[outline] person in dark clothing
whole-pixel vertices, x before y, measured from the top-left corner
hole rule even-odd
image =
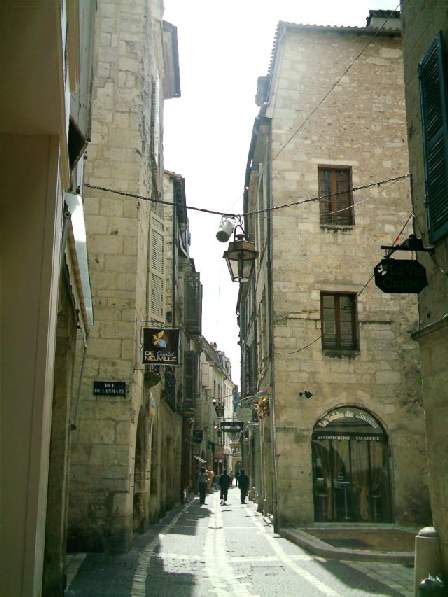
[[[245,474],[244,470],[241,470],[239,475],[238,482],[241,494],[241,503],[244,504],[245,502],[245,498],[247,494],[249,486],[249,477]]]
[[[230,485],[230,478],[226,470],[224,470],[219,479],[220,492],[220,496],[221,504],[226,504],[229,485]]]
[[[207,471],[205,467],[202,467],[200,472],[199,475],[198,481],[199,491],[200,503],[204,505],[208,486],[208,476]]]

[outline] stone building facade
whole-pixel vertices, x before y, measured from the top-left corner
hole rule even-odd
[[[252,463],[260,510],[273,512],[276,527],[314,521],[404,522],[428,520],[425,443],[418,352],[410,334],[418,319],[416,295],[384,294],[371,281],[374,266],[382,257],[380,244],[392,244],[400,233],[402,240],[411,230],[408,179],[364,187],[368,184],[404,176],[408,173],[399,14],[371,13],[366,27],[325,27],[279,23],[269,74],[258,81],[257,104],[262,108],[255,122],[247,166],[244,211],[260,210],[300,201],[306,203],[246,217],[246,232],[255,239],[258,255],[250,282],[241,286],[238,308],[241,334],[243,399],[254,406],[258,425],[250,425],[249,447],[259,440],[258,463]],[[387,19],[387,27],[374,24]]]
[[[95,322],[84,353],[78,353],[81,381],[72,441],[69,516],[69,547],[73,550],[127,550],[134,530],[144,528],[148,521],[180,498],[180,489],[173,480],[180,464],[182,419],[164,400],[163,391],[167,384],[165,374],[146,370],[142,362],[141,339],[144,325],[167,326],[165,255],[166,236],[163,205],[150,201],[163,199],[163,100],[180,95],[176,28],[162,21],[163,5],[160,0],[115,1],[98,3],[95,25],[95,46],[93,71],[92,136],[85,172],[87,187],[85,207]],[[158,459],[167,451],[173,460],[164,468]],[[150,200],[120,195],[104,189],[141,196]],[[112,385],[114,393],[109,393],[99,381]],[[150,488],[152,464],[154,483]]]
[[[195,410],[193,438],[193,454],[197,474],[201,463],[218,476],[229,463],[224,449],[226,444],[225,435],[221,430],[221,421],[225,418],[227,400],[226,391],[235,387],[231,379],[231,368],[229,360],[222,351],[218,351],[216,343],[208,342],[202,335],[197,341],[197,346],[200,353],[200,391]]]
[[[0,6],[2,90],[0,101],[0,145],[3,191],[0,204],[1,256],[0,348],[1,452],[1,514],[2,518],[0,580],[2,593],[11,597],[31,597],[61,595],[64,588],[65,527],[72,395],[76,344],[87,337],[92,321],[92,314],[83,211],[83,157],[90,133],[90,85],[93,9],[91,3],[59,2],[56,11],[53,3],[35,3],[30,6],[8,0]]]
[[[448,448],[448,435],[445,430],[448,419],[448,326],[447,305],[448,289],[447,280],[448,260],[447,221],[448,168],[447,147],[448,99],[447,92],[448,70],[448,16],[445,4],[433,0],[424,4],[411,0],[402,3],[404,40],[403,45],[409,155],[409,162],[412,184],[411,193],[415,215],[414,231],[426,246],[434,246],[434,254],[418,253],[418,259],[426,269],[429,285],[419,294],[419,317],[413,337],[419,344],[422,361],[422,383],[430,473],[430,491],[434,525],[440,536],[445,575],[448,570],[448,473],[444,464]],[[431,133],[427,110],[435,105],[435,128]],[[438,168],[431,171],[431,161],[442,146]],[[428,85],[434,89],[433,100],[435,104],[431,105],[426,96]],[[432,145],[434,131],[439,135],[438,143]]]

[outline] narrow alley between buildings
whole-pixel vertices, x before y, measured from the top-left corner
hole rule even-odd
[[[136,538],[132,548],[128,553],[120,555],[100,554],[73,554],[69,568],[69,597],[142,597],[171,596],[182,597],[215,596],[222,597],[291,596],[354,596],[369,595],[412,596],[412,569],[398,564],[328,560],[306,553],[303,549],[274,533],[270,521],[257,513],[252,502],[241,504],[238,488],[231,488],[227,505],[220,506],[219,491],[209,494],[204,505],[200,505],[197,499],[172,511],[156,525],[151,526],[150,530]]]

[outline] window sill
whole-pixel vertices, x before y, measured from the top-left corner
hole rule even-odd
[[[349,232],[350,231],[354,228],[354,224],[341,225],[337,224],[327,224],[321,223],[320,226],[321,229],[324,230],[340,231],[344,232],[345,231]]]
[[[359,349],[348,350],[328,349],[321,349],[324,356],[332,358],[342,358],[344,357],[349,358],[356,358],[360,353]]]

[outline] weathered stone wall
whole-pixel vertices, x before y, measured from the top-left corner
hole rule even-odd
[[[417,321],[417,301],[414,295],[387,295],[368,282],[375,264],[382,257],[381,244],[391,244],[407,220],[411,210],[408,181],[404,181],[354,192],[355,225],[349,228],[321,227],[318,201],[276,212],[273,217],[273,315],[278,503],[281,524],[313,521],[313,501],[311,459],[311,433],[316,422],[327,410],[342,405],[356,405],[373,413],[383,423],[389,439],[395,521],[428,521],[426,478],[426,461],[419,365],[417,347],[409,336]],[[276,205],[300,199],[318,197],[318,165],[351,165],[354,187],[402,175],[408,171],[400,38],[380,35],[371,38],[328,30],[315,31],[292,27],[285,33],[278,50],[278,68],[271,105],[272,114],[273,200]],[[335,357],[324,354],[321,347],[320,291],[359,292],[367,285],[358,298],[360,349],[358,354]],[[336,88],[298,134],[287,144],[289,138],[367,42],[369,46]],[[306,389],[312,392],[312,399],[306,401],[298,395]]]
[[[151,290],[148,280],[148,260],[150,219],[152,210],[149,203],[87,188],[85,206],[95,323],[89,338],[78,407],[77,428],[73,435],[69,543],[72,549],[101,549],[122,550],[128,548],[133,528],[134,476],[137,424],[145,400],[139,347],[141,323],[148,319],[148,295]],[[156,81],[163,76],[160,45],[161,25],[161,3],[157,0],[151,2],[115,0],[99,2],[96,20],[92,116],[92,138],[86,166],[86,183],[148,196],[156,196],[161,190],[158,176],[154,172],[161,168],[160,147],[163,117],[161,90]],[[127,388],[127,397],[93,396],[93,385],[95,381],[125,381]]]
[[[416,335],[421,348],[423,389],[430,471],[430,489],[434,523],[441,537],[445,571],[448,571],[448,533],[447,502],[448,472],[444,464],[448,450],[448,435],[445,428],[448,417],[447,387],[448,383],[448,330],[446,319],[448,290],[447,275],[443,272],[448,270],[448,241],[444,238],[436,243],[434,256],[419,253],[419,259],[426,268],[429,285],[419,296],[419,323],[422,333]],[[420,99],[418,75],[418,64],[437,35],[442,31],[446,44],[448,40],[448,16],[445,3],[432,0],[424,3],[408,0],[403,3],[405,92],[406,98],[410,172],[412,176],[412,192],[414,208],[416,215],[416,232],[423,238],[426,245],[430,244],[426,226],[422,125],[420,113]]]

